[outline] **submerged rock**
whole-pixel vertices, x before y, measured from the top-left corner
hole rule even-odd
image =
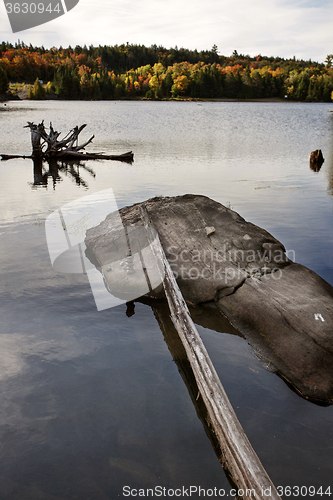
[[[313,272],[301,265],[292,262],[287,256],[283,244],[266,231],[244,220],[239,214],[204,196],[187,195],[176,197],[157,197],[144,202],[185,299],[194,304],[214,301],[219,309],[239,331],[243,333],[270,367],[286,380],[302,395],[313,400],[329,403],[333,403],[333,288]],[[140,203],[120,210],[120,214],[126,235],[119,225],[119,214],[111,214],[97,227],[87,231],[86,243],[89,253],[93,255],[102,270],[107,287],[114,295],[124,297],[129,288],[136,290],[137,296],[148,293],[146,277],[150,277],[149,295],[159,297],[164,293],[158,278],[158,266],[147,249],[149,245],[140,214]],[[105,272],[110,266],[110,262],[114,263],[112,273]],[[137,272],[135,262],[141,263],[141,272]],[[131,259],[131,264],[124,264],[124,257]],[[124,279],[124,265],[128,271]]]

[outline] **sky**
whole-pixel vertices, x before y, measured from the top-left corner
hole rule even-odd
[[[43,25],[13,34],[4,5],[10,0],[0,1],[0,41],[8,41],[14,43],[20,40],[28,45],[50,47],[85,45],[113,45],[126,43],[150,46],[154,44],[168,48],[174,47],[203,50],[210,50],[215,43],[220,55],[230,56],[235,49],[240,54],[276,56],[324,62],[327,55],[333,53],[333,0],[164,0],[80,0],[76,6],[65,14]]]

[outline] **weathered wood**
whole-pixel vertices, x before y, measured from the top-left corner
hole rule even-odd
[[[41,139],[45,130],[43,121],[38,125],[37,125],[32,122],[28,122],[28,125],[24,127],[26,128],[30,128],[31,132],[32,156],[42,156],[43,151],[42,150]]]
[[[79,145],[78,140],[78,136],[87,124],[83,124],[79,127],[75,126],[62,140],[58,140],[60,133],[54,130],[51,122],[48,134],[44,125],[44,120],[38,125],[37,125],[30,121],[24,128],[30,128],[31,134],[32,150],[33,148],[32,157],[41,156],[46,159],[54,158],[71,159],[71,158],[88,160],[89,159],[97,159],[116,160],[129,162],[133,161],[133,153],[129,152],[119,155],[105,155],[102,153],[82,153],[82,151],[86,146],[92,142],[95,136],[91,136],[87,141]],[[45,144],[47,145],[46,150],[42,150]],[[8,157],[4,159],[9,159]]]
[[[133,152],[128,152],[118,155],[107,155],[100,153],[85,153],[73,151],[63,151],[65,152],[60,152],[56,155],[56,159],[63,161],[88,160],[113,160],[125,162],[129,163],[133,162],[134,158]],[[20,158],[25,159],[33,159],[35,155],[13,155],[1,154],[1,160],[3,161]]]
[[[1,154],[1,160],[3,161],[7,161],[7,160],[20,158],[25,159],[33,159],[33,156],[31,155],[13,155]]]
[[[132,162],[134,157],[133,153],[131,151],[123,154],[117,155],[106,155],[102,153],[84,153],[75,151],[71,151],[65,150],[66,151],[59,152],[57,156],[58,158],[65,159],[63,158],[70,159],[95,160],[103,159],[106,160],[115,160],[128,162]]]
[[[70,145],[68,149],[69,150],[78,151],[85,148],[87,145],[91,143],[95,136],[94,135],[90,137],[88,141],[87,141],[81,145],[78,145],[74,147]]]
[[[196,379],[200,394],[205,404],[210,423],[221,449],[223,466],[229,473],[232,479],[237,486],[241,497],[246,498],[246,490],[254,490],[253,497],[267,499],[267,495],[263,491],[270,491],[270,498],[274,500],[281,499],[250,443],[233,409],[189,313],[186,303],[180,291],[161,244],[155,244],[153,234],[151,240],[151,245],[158,261],[162,262],[165,274],[163,280],[164,289],[174,323],[185,349]],[[148,232],[152,229],[148,212],[144,204],[141,204],[141,215]]]
[[[95,139],[93,134],[87,141],[82,144],[78,145],[78,137],[81,132],[86,126],[86,124],[81,125],[80,127],[76,126],[61,140],[57,141],[60,133],[54,130],[51,122],[48,134],[45,128],[43,121],[37,125],[30,121],[24,128],[30,128],[31,132],[32,153],[30,156],[22,155],[11,155],[1,154],[1,160],[7,160],[17,158],[35,158],[42,157],[43,159],[50,160],[54,158],[60,158],[63,160],[81,159],[86,160],[114,160],[126,162],[133,162],[134,156],[132,151],[117,155],[106,155],[102,153],[83,153],[82,150]]]

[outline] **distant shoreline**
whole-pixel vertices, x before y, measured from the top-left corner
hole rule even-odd
[[[308,104],[319,103],[332,104],[324,101],[298,101],[289,99],[285,99],[277,97],[257,98],[250,99],[246,98],[194,98],[188,97],[178,98],[148,99],[144,97],[139,97],[127,99],[126,98],[110,99],[93,99],[89,100],[61,99],[54,94],[48,98],[46,97],[37,101],[56,101],[63,102],[61,101],[76,102],[123,102],[121,101],[130,102],[146,101],[151,102],[226,102],[224,103],[233,102],[247,102],[276,103],[304,103]],[[33,102],[38,100],[30,99],[25,95],[21,96],[18,94],[12,94],[10,95],[4,94],[0,95],[0,102],[19,101],[28,101]]]

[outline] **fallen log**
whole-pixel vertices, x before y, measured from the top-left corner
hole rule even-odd
[[[32,159],[34,158],[33,155],[13,155],[1,154],[1,159],[2,161],[6,161],[12,159],[16,159],[20,158],[25,159]]]
[[[162,263],[164,272],[163,287],[174,323],[185,350],[193,371],[199,391],[197,397],[201,396],[206,407],[210,425],[213,430],[221,450],[221,459],[223,467],[227,470],[238,489],[240,498],[246,498],[247,490],[253,490],[255,498],[267,498],[263,491],[269,491],[271,499],[276,500],[280,498],[273,484],[250,443],[233,409],[191,317],[186,303],[177,284],[172,270],[160,243],[156,244],[156,233],[150,237],[152,249],[158,262]],[[141,215],[148,234],[152,226],[147,209],[143,203],[140,208]]]
[[[134,161],[134,155],[132,151],[128,152],[118,155],[106,155],[102,153],[86,153],[71,151],[66,151],[57,154],[56,159],[65,161],[78,160],[113,160],[131,163]],[[20,158],[25,159],[33,159],[36,157],[33,155],[13,155],[1,154],[1,160],[6,161],[12,159],[16,159]]]
[[[94,160],[102,160],[100,159],[109,160],[115,160],[128,162],[132,162],[134,157],[132,151],[123,154],[117,155],[106,155],[102,153],[85,153],[74,151],[70,151],[66,150],[58,153],[57,157],[60,159],[71,159]]]

